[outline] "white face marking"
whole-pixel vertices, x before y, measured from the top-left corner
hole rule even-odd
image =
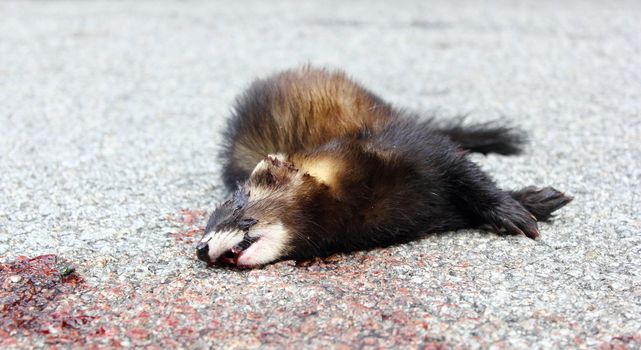
[[[244,232],[240,230],[227,230],[225,231],[215,232],[211,232],[204,237],[200,242],[207,242],[208,246],[208,254],[211,261],[215,261],[224,253],[232,248],[238,244],[242,241],[244,236]]]
[[[260,265],[272,262],[281,257],[285,254],[289,240],[289,235],[282,223],[278,223],[254,228],[250,231],[250,235],[256,237],[261,237],[242,253],[238,259],[238,265],[252,266],[256,265]]]

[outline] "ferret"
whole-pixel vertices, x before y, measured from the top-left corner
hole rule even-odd
[[[489,176],[467,157],[470,152],[510,155],[520,153],[525,135],[516,129],[491,123],[464,126],[461,122],[445,124],[394,107],[351,79],[343,72],[307,66],[286,71],[256,81],[238,98],[224,133],[224,147],[219,156],[223,166],[222,179],[232,197],[215,208],[208,221],[204,235],[196,248],[197,258],[212,264],[254,267],[285,259],[304,260],[333,254],[388,246],[423,238],[428,234],[465,229],[486,228],[500,233],[524,235],[531,238],[539,236],[537,222],[549,219],[552,213],[573,199],[551,187],[540,188],[529,186],[517,191],[500,190]]]

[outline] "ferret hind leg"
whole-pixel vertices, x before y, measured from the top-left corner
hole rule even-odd
[[[554,212],[572,201],[572,197],[566,195],[562,192],[550,187],[539,188],[534,186],[529,186],[517,191],[509,191],[510,196],[519,202],[540,221],[547,221],[552,217]]]
[[[475,164],[464,157],[459,159],[448,170],[448,179],[453,191],[453,199],[458,207],[477,218],[479,226],[488,225],[498,232],[510,234],[523,234],[531,238],[536,238],[539,234],[536,216],[529,212],[523,204],[512,197],[509,193],[498,188],[488,175]]]

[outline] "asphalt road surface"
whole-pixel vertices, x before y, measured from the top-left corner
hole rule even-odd
[[[139,346],[207,348],[380,348],[592,348],[641,347],[641,6],[640,2],[401,1],[350,2],[312,1],[195,2],[25,1],[0,2],[0,303],[0,347],[63,346]],[[528,131],[531,143],[519,157],[473,156],[505,189],[531,185],[553,185],[576,198],[549,224],[542,224],[540,240],[468,231],[435,235],[411,244],[340,256],[299,266],[290,260],[251,271],[209,268],[195,258],[194,249],[209,211],[223,198],[216,153],[220,145],[220,132],[236,95],[256,77],[305,63],[342,69],[391,103],[428,115],[446,118],[466,113],[470,122],[502,118]]]

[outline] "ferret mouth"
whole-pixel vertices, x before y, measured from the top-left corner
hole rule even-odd
[[[216,261],[216,264],[223,265],[237,265],[240,258],[247,249],[260,238],[256,237],[251,237],[246,234],[242,241],[235,246],[221,254]]]

